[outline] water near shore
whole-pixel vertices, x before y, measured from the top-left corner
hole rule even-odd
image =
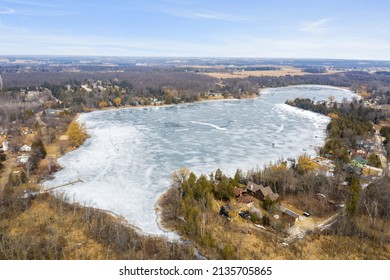
[[[288,106],[284,104],[286,100],[298,97],[313,98],[317,100],[326,100],[329,95],[335,96],[337,100],[350,99],[355,95],[349,91],[330,87],[316,86],[297,86],[283,88],[267,89],[263,91],[261,97],[254,99],[232,100],[186,104],[175,106],[98,111],[81,115],[78,120],[86,124],[90,137],[82,147],[64,156],[58,161],[64,168],[56,174],[54,179],[46,182],[45,186],[49,187],[62,184],[80,177],[84,182],[61,189],[69,196],[79,203],[111,211],[125,217],[129,222],[147,233],[171,235],[162,231],[158,226],[155,205],[159,197],[169,185],[171,172],[184,166],[198,173],[209,174],[219,168],[225,173],[233,175],[238,167],[244,170],[263,165],[282,158],[296,157],[303,153],[315,154],[314,147],[323,145],[326,134],[326,126],[329,121],[328,117]]]

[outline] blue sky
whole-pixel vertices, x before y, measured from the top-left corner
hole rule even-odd
[[[316,58],[367,59],[390,60],[390,0],[373,0],[369,1],[353,0],[309,0],[223,0],[152,0],[148,1],[134,0],[115,0],[111,1],[89,0],[58,0],[54,1],[42,0],[0,0],[0,55],[77,55],[207,57]]]

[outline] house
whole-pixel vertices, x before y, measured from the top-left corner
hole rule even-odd
[[[312,161],[316,163],[318,167],[317,170],[318,172],[322,173],[327,176],[333,176],[335,165],[334,161],[324,157],[317,157],[312,160]]]
[[[383,169],[374,167],[372,166],[367,165],[363,167],[362,171],[362,175],[365,176],[376,176],[381,177],[383,174]]]
[[[81,88],[88,92],[92,92],[92,90],[93,89],[89,88],[88,84],[83,84],[82,83]]]
[[[21,154],[23,155],[17,157],[17,162],[22,164],[26,164],[28,161],[30,157],[30,155],[25,154]]]
[[[32,130],[28,127],[20,127],[20,131],[21,135],[25,135],[32,134]]]
[[[276,201],[279,197],[280,196],[276,193],[274,193],[270,187],[263,187],[262,185],[258,185],[250,181],[248,181],[247,187],[246,189],[249,194],[255,197],[260,200],[264,200],[267,196],[272,200],[270,201]]]
[[[50,115],[51,114],[55,114],[56,112],[56,110],[50,108],[45,110],[45,114]]]
[[[362,157],[360,156],[356,156],[351,159],[351,165],[354,166],[362,168],[366,165],[367,161]]]
[[[212,93],[211,96],[215,97],[220,98],[223,96],[222,93]]]
[[[271,188],[269,186],[261,189],[259,194],[261,198],[261,200],[263,200],[267,197],[268,197],[272,200],[270,201],[275,201],[279,198],[279,194],[273,192]]]
[[[366,150],[362,149],[358,149],[356,152],[356,155],[358,155],[364,158],[365,159],[367,158],[367,154],[368,155]]]
[[[250,181],[248,181],[247,185],[246,190],[250,195],[255,196],[256,196],[256,194],[259,190],[263,188],[263,186],[262,185],[258,185]]]
[[[31,151],[31,147],[25,144],[18,150],[21,152],[30,152]]]
[[[65,141],[69,140],[69,136],[67,135],[61,135],[59,138],[60,141]]]
[[[2,140],[2,144],[0,139],[0,146],[2,151],[8,151],[9,149],[9,142],[5,139],[6,140]]]

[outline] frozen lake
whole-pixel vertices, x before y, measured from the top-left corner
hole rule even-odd
[[[169,186],[171,172],[184,166],[197,173],[209,174],[219,168],[225,173],[233,176],[237,168],[244,170],[263,165],[282,158],[296,157],[303,153],[315,155],[314,146],[322,146],[326,135],[326,126],[329,121],[328,117],[288,106],[284,104],[287,99],[299,97],[325,101],[330,94],[341,100],[345,98],[350,99],[355,95],[350,91],[321,86],[296,86],[283,88],[265,89],[259,98],[253,99],[219,101],[187,104],[169,107],[135,108],[94,112],[80,115],[79,121],[85,123],[90,137],[80,148],[63,156],[59,162],[64,168],[55,174],[55,178],[45,183],[47,187],[62,184],[80,177],[85,182],[60,189],[80,203],[114,212],[123,216],[131,223],[146,233],[171,235],[159,229],[156,219],[155,204],[159,197]]]

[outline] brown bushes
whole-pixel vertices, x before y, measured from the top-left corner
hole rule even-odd
[[[180,243],[172,243],[161,237],[152,237],[139,234],[122,220],[99,210],[68,203],[64,197],[58,198],[51,195],[42,195],[30,200],[21,198],[22,193],[10,192],[2,196],[0,204],[0,259],[191,259],[193,256],[191,248]]]

